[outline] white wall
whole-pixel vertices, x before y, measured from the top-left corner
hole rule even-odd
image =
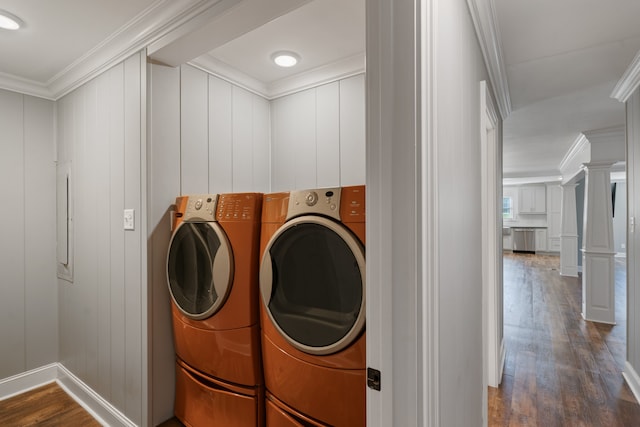
[[[437,22],[435,67],[437,95],[437,145],[438,179],[439,279],[439,313],[440,409],[440,426],[481,426],[483,412],[482,317],[482,269],[480,253],[483,249],[481,239],[480,160],[480,81],[489,79],[466,0],[437,1]],[[499,152],[503,148],[500,135]]]
[[[74,202],[74,274],[73,283],[58,279],[60,363],[139,426],[146,422],[146,323],[146,298],[145,189],[146,183],[144,137],[145,109],[142,98],[146,85],[143,66],[144,55],[136,54],[57,101],[58,161],[72,161],[72,191]],[[135,209],[136,230],[123,231],[123,212],[124,208]]]
[[[616,190],[615,207],[613,220],[614,242],[614,250],[619,254],[626,254],[627,222],[627,190],[626,181],[617,181]]]
[[[364,75],[359,75],[276,99],[271,103],[272,115],[272,191],[285,191],[298,189],[365,184],[366,179],[365,172],[365,98]]]
[[[58,342],[55,237],[55,188],[54,103],[22,94],[0,90],[0,127],[2,131],[0,163],[0,191],[4,207],[0,211],[0,287],[0,379],[58,361]]]
[[[627,301],[628,308],[627,313],[627,365],[625,373],[627,379],[635,389],[636,396],[640,396],[640,268],[640,232],[636,223],[635,229],[629,228],[628,234],[627,259],[628,286]],[[637,221],[640,216],[640,170],[640,89],[636,89],[626,103],[627,143],[627,203],[629,220],[632,216]]]

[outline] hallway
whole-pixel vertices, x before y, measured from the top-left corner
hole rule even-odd
[[[506,350],[506,359],[502,383],[499,389],[489,388],[489,426],[640,426],[640,408],[621,374],[625,363],[626,315],[626,273],[624,260],[616,259],[616,326],[611,326],[586,322],[581,318],[581,280],[576,278],[562,277],[558,274],[559,260],[558,256],[510,254],[504,253],[504,331]]]

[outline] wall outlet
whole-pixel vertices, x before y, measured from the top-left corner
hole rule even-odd
[[[626,244],[622,243],[621,246],[622,249],[625,249],[626,248]]]
[[[124,212],[124,230],[134,230],[135,228],[135,213],[134,209],[125,209]]]

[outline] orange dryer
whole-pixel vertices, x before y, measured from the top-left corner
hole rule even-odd
[[[175,414],[185,425],[194,427],[215,425],[253,427],[264,424],[264,385],[261,362],[258,271],[262,194],[256,193],[190,195],[176,198],[176,227],[170,242],[167,259],[167,276],[172,302],[172,311],[176,359],[176,385]]]
[[[334,426],[365,427],[366,421],[365,276],[365,186],[354,186],[269,194],[264,196],[262,219],[260,280],[263,365],[266,389],[266,422],[268,426]]]

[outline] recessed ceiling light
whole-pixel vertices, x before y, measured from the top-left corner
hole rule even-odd
[[[300,59],[299,55],[293,52],[285,51],[281,51],[273,54],[272,59],[278,66],[283,67],[291,67],[296,65]]]
[[[24,24],[19,18],[12,14],[3,10],[0,10],[0,28],[10,30],[17,30]]]

